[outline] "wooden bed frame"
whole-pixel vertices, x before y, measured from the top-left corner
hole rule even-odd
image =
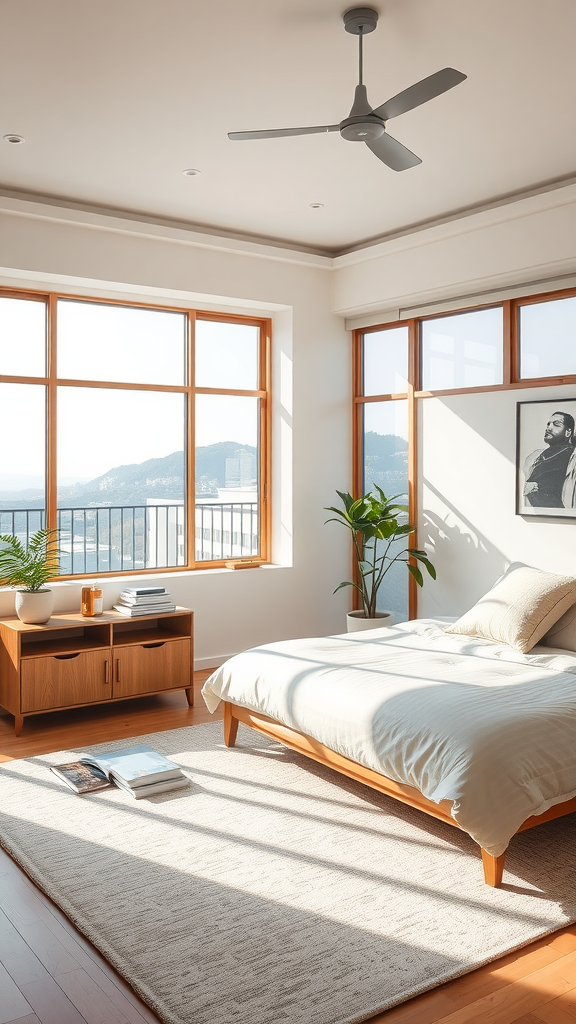
[[[224,701],[224,741],[227,747],[234,747],[239,723],[245,724],[326,766],[331,768],[384,794],[424,812],[455,827],[461,828],[451,815],[451,801],[445,800],[437,804],[427,799],[416,788],[398,783],[331,750],[312,738],[288,727],[258,712]],[[576,798],[556,805],[542,814],[526,819],[517,831],[521,832],[545,822],[576,812]],[[506,853],[494,858],[481,848],[485,883],[493,887],[501,887]]]

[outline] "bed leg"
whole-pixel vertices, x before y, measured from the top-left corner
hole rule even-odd
[[[500,887],[502,880],[505,861],[505,853],[496,858],[490,855],[483,849],[481,850],[484,873],[485,883],[490,886],[495,887]]]
[[[232,705],[228,702],[224,702],[224,717],[223,721],[224,725],[224,742],[227,747],[233,747],[235,744],[239,722],[232,714]]]

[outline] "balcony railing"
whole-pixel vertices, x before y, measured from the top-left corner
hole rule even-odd
[[[197,503],[195,511],[195,556],[197,561],[207,561],[258,556],[259,550],[258,503],[213,503]]]
[[[126,506],[91,506],[87,508],[58,508],[57,526],[59,531],[60,571],[62,575],[86,574],[183,566],[187,565],[185,515],[184,503],[173,503]],[[194,537],[195,557],[197,561],[209,561],[254,556],[259,552],[258,503],[201,502],[196,505]],[[16,535],[25,545],[36,531],[45,526],[45,511],[40,509],[0,509],[0,533]]]

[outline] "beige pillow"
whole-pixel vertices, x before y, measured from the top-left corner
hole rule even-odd
[[[512,563],[504,575],[489,592],[480,599],[475,606],[447,628],[445,632],[467,635],[505,644],[523,653],[527,653],[567,610],[576,600],[576,579],[550,573],[518,563]]]
[[[574,652],[576,649],[576,605],[574,605],[562,616],[546,634],[540,642],[544,645]]]

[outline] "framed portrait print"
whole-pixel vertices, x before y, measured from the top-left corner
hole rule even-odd
[[[516,472],[516,514],[527,516],[539,516],[563,518],[576,518],[576,448],[575,444],[576,398],[544,400],[517,403]]]

